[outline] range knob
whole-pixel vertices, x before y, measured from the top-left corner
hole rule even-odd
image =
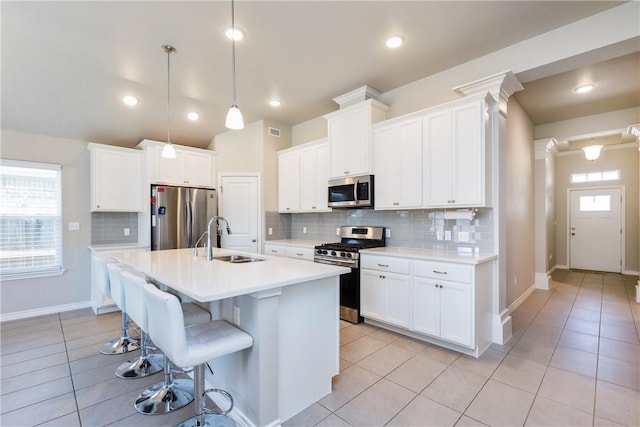
[[[333,250],[331,253],[332,256],[335,256],[336,254],[335,250],[334,252]]]
[[[346,256],[345,252],[341,252],[340,255],[340,257],[346,257]]]
[[[352,252],[351,254],[350,252],[346,254],[347,259],[348,258],[352,258]]]

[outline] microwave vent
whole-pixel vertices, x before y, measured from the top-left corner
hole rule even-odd
[[[277,137],[279,138],[281,135],[281,130],[277,128],[271,127],[268,128],[268,133],[270,136]]]

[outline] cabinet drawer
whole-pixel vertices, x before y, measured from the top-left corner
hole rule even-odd
[[[416,276],[454,281],[467,283],[471,283],[472,279],[472,267],[463,265],[426,261],[414,261],[414,275]]]
[[[268,255],[279,256],[286,256],[286,254],[285,247],[282,246],[265,244],[264,247],[264,254]]]
[[[310,261],[313,261],[314,255],[314,248],[294,247],[286,247],[286,256],[290,258],[302,259]]]
[[[410,261],[406,259],[378,256],[375,255],[361,254],[361,268],[383,271],[393,272],[403,274],[410,274]]]

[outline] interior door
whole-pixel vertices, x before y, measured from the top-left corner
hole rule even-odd
[[[231,234],[229,234],[223,225],[221,244],[222,248],[233,249],[246,252],[258,253],[259,244],[258,240],[259,232],[259,201],[258,176],[249,176],[221,175],[220,200],[220,213],[229,223]]]
[[[570,268],[612,272],[621,272],[621,188],[616,188],[598,189],[570,190],[570,206],[569,239],[570,249]]]

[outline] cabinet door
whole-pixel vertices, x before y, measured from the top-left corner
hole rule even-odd
[[[431,114],[425,117],[423,122],[424,134],[423,142],[424,144],[424,176],[423,197],[425,206],[429,207],[442,206],[449,206],[451,199],[451,189],[450,185],[451,173],[451,114],[449,110]]]
[[[453,109],[452,114],[453,130],[452,157],[452,204],[462,206],[483,205],[484,172],[483,103],[477,102]]]
[[[471,285],[451,282],[441,281],[440,296],[440,303],[441,321],[440,334],[441,338],[463,345],[470,347],[474,346],[473,337],[472,322],[474,318],[473,311]]]
[[[185,155],[185,183],[191,186],[206,187],[214,187],[215,178],[213,175],[213,156],[208,154],[203,153],[187,152]]]
[[[284,246],[267,244],[265,242],[264,249],[264,254],[269,255],[278,256],[282,256],[282,257],[286,256],[286,249]]]
[[[373,138],[374,152],[375,194],[375,209],[381,209],[388,208],[392,209],[398,207],[398,200],[396,196],[397,181],[396,154],[396,128],[393,126],[375,129]]]
[[[422,205],[422,139],[422,122],[419,118],[396,126],[397,142],[395,151],[396,155],[396,201],[399,207],[405,208],[418,207]]]
[[[369,107],[367,106],[353,112],[348,116],[349,138],[347,145],[347,155],[346,162],[347,166],[346,170],[348,174],[352,175],[369,174],[371,169],[371,115]]]
[[[155,150],[155,157],[156,171],[155,182],[164,184],[183,185],[185,184],[185,152],[176,149],[176,157],[172,159],[162,157],[162,148],[158,147]]]
[[[293,151],[279,154],[279,165],[278,174],[279,190],[278,199],[280,212],[297,212],[300,208],[300,174],[299,151]]]
[[[330,178],[335,178],[350,174],[347,161],[347,146],[349,139],[349,135],[348,116],[344,115],[345,116],[339,116],[329,119],[328,124],[329,146],[329,174]]]
[[[318,210],[316,193],[318,189],[317,180],[318,180],[317,169],[317,152],[315,147],[309,147],[301,150],[299,156],[300,154],[300,211],[311,211]]]
[[[440,336],[440,292],[439,283],[435,280],[419,277],[414,277],[413,290],[413,329],[416,331],[438,337]]]
[[[405,328],[409,328],[411,321],[411,281],[410,276],[390,273],[383,273],[381,275],[384,288],[385,298],[384,320],[388,323]]]
[[[92,149],[92,162],[91,166],[92,182],[92,202],[91,211],[142,211],[143,194],[142,189],[142,152],[127,152],[104,149]]]
[[[328,206],[328,186],[329,164],[329,147],[327,142],[316,147],[316,172],[315,183],[316,187],[315,196],[315,204],[317,210],[326,211],[332,210]]]
[[[376,271],[364,269],[361,269],[361,316],[383,321],[385,320],[384,312],[385,302],[385,296],[384,289],[385,283],[383,279],[382,280],[383,273]]]

